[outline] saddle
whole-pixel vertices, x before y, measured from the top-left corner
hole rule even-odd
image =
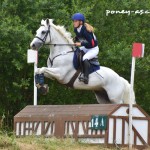
[[[78,69],[82,71],[83,69],[83,60],[82,59],[85,53],[78,48],[77,47],[74,53],[73,64],[75,69],[78,70]],[[98,56],[96,56],[96,57],[90,60],[89,61],[90,66],[89,73],[95,72],[95,71],[100,69],[100,64],[98,60]]]

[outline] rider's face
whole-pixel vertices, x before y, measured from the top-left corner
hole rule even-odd
[[[73,23],[74,27],[77,28],[81,25],[81,21],[77,20],[74,20]]]

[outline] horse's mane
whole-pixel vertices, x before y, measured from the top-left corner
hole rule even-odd
[[[63,26],[53,24],[53,19],[49,19],[49,21],[50,25],[54,27],[65,39],[70,43],[68,44],[73,44],[74,43],[70,32],[66,31],[65,27]],[[46,21],[47,20],[42,20],[41,23],[41,25],[43,25],[47,26]]]

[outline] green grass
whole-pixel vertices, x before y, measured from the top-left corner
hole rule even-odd
[[[19,148],[16,142],[16,138],[15,140],[14,136],[9,137],[8,135],[3,133],[4,134],[0,134],[0,149],[6,150],[4,149],[9,150],[19,150]]]
[[[46,138],[41,136],[31,136],[21,137],[19,138],[15,137],[13,133],[1,132],[0,130],[0,150],[2,149],[5,150],[114,150],[118,149],[114,147],[110,148],[105,147],[107,146],[101,145],[93,145],[77,142],[72,138],[61,139],[57,139],[54,137],[50,138]],[[120,150],[127,150],[127,148],[120,148]]]

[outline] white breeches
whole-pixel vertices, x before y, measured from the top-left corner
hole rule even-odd
[[[83,61],[86,59],[90,60],[91,59],[97,56],[99,52],[99,47],[97,46],[93,48],[88,49],[83,46],[79,48],[81,49],[80,50],[84,51],[85,55],[83,57]]]

